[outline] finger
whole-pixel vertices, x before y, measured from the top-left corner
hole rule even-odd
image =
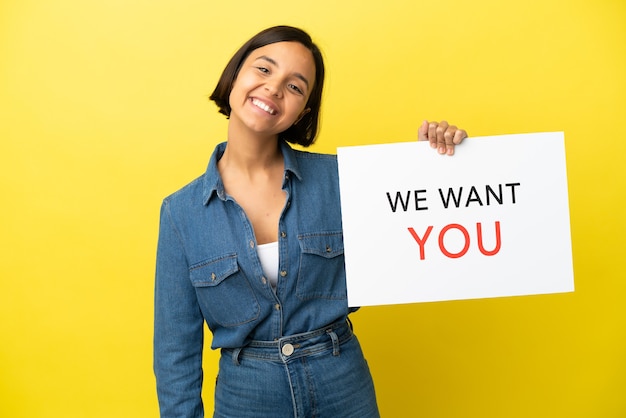
[[[454,139],[455,134],[457,130],[457,126],[452,125],[448,127],[444,133],[445,146],[447,155],[453,155],[454,153],[454,147],[455,145],[453,141]]]
[[[425,120],[418,129],[418,141],[427,141],[428,139],[428,133],[429,125],[427,121]]]
[[[453,142],[453,143],[457,145],[461,143],[464,139],[468,137],[467,133],[465,130],[459,129],[454,133]]]
[[[428,125],[428,139],[430,143],[431,148],[437,148],[438,144],[437,143],[437,133],[438,123],[436,122],[430,122]]]
[[[441,154],[445,154],[446,152],[446,148],[445,133],[449,126],[447,122],[445,121],[441,121],[436,129],[437,141],[437,148],[439,153]]]

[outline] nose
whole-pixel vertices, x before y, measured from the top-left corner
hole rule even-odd
[[[265,84],[265,89],[271,96],[280,97],[281,91],[279,83],[275,81],[272,81],[268,80]]]

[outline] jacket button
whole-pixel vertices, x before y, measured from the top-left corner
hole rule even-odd
[[[264,286],[267,282],[267,279],[264,277],[263,278],[262,276],[261,281]]]
[[[281,231],[281,237],[284,238],[286,237],[286,233],[283,231]]]
[[[214,281],[216,280],[216,275],[215,273],[211,273],[211,280]]]
[[[287,273],[287,272],[283,270],[280,272],[280,276],[282,277],[286,277]]]
[[[294,346],[291,344],[288,343],[284,345],[281,350],[283,354],[283,355],[288,356],[292,355],[294,351]]]

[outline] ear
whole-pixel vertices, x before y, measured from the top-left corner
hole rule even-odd
[[[312,110],[309,108],[307,108],[303,110],[294,123],[294,125],[297,125],[305,115],[309,113]]]

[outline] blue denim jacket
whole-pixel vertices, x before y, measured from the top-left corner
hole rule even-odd
[[[176,415],[182,411],[201,410],[203,323],[207,323],[213,335],[212,348],[230,348],[241,347],[251,340],[273,340],[280,337],[314,330],[343,319],[348,315],[337,165],[336,156],[297,151],[280,142],[285,164],[283,187],[286,193],[286,203],[279,221],[279,280],[275,291],[265,277],[256,250],[256,242],[252,226],[242,208],[226,193],[217,169],[217,162],[225,150],[225,142],[216,147],[205,174],[164,200],[162,204],[157,256],[155,298],[154,366],[162,416]]]

